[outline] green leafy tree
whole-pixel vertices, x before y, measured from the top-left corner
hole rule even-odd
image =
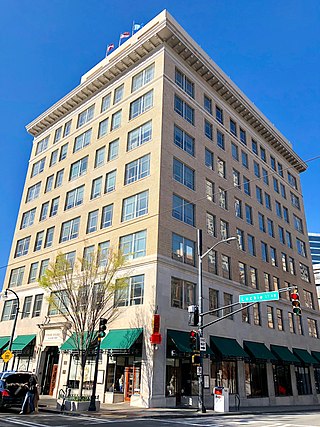
[[[124,265],[124,258],[121,253],[110,250],[106,252],[91,253],[84,258],[79,259],[72,265],[62,253],[58,255],[55,263],[51,264],[40,280],[39,285],[51,294],[48,298],[51,312],[61,315],[70,326],[70,334],[73,338],[75,351],[75,355],[79,357],[80,367],[79,395],[82,397],[85,366],[89,355],[95,348],[100,318],[106,318],[109,324],[117,315],[117,309],[121,295],[121,290],[126,284],[126,278],[119,278],[119,271]]]

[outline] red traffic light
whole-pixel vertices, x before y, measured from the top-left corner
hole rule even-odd
[[[193,330],[191,331],[190,332],[190,338],[196,338],[197,336],[197,332]]]
[[[293,313],[299,316],[301,316],[300,299],[300,297],[297,289],[294,289],[292,293],[290,294],[291,304],[292,302]]]

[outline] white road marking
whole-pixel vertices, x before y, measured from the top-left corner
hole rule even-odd
[[[12,418],[8,417],[10,418],[6,418],[6,421],[12,424],[20,425],[26,427],[26,426],[31,427],[49,427],[48,424],[43,424],[31,421],[27,421],[25,418],[21,419],[23,418],[16,419],[18,418]],[[57,427],[69,427],[66,425],[57,425],[59,426],[54,426]],[[25,417],[25,414],[24,416],[21,417]]]

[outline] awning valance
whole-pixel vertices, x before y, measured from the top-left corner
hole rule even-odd
[[[244,341],[243,344],[244,344],[244,348],[254,359],[261,360],[276,360],[276,358],[272,352],[266,347],[264,343],[255,342],[249,341]]]
[[[10,337],[0,337],[0,349],[1,349],[8,345],[9,341],[10,341]]]
[[[271,343],[270,348],[270,349],[274,354],[277,358],[279,360],[284,361],[282,362],[296,363],[300,363],[299,359],[286,347],[277,345],[272,345]]]
[[[298,357],[303,363],[308,364],[316,364],[320,363],[306,350],[304,349],[292,348],[294,355]]]
[[[80,335],[75,332],[61,345],[60,350],[61,351],[77,351],[80,345],[78,344],[80,340]],[[88,333],[86,332],[84,332],[84,338],[85,348],[87,345],[87,339]],[[97,335],[95,335],[92,340],[92,344],[94,344],[96,336]]]
[[[168,330],[167,332],[168,336],[172,341],[175,346],[180,353],[193,353],[194,351],[190,346],[190,332],[181,331],[173,330]],[[212,355],[213,353],[211,349],[207,344],[206,347],[206,354],[210,354]]]
[[[316,351],[311,351],[312,356],[317,360],[317,364],[320,364],[320,352]]]
[[[141,335],[143,332],[143,328],[135,328],[131,329],[120,329],[110,330],[106,337],[105,337],[101,343],[101,349],[106,350],[129,350]]]
[[[30,335],[21,335],[16,337],[12,344],[12,346],[11,350],[14,351],[22,351],[31,343],[32,339],[33,341],[36,337],[35,333]]]
[[[212,350],[216,353],[216,352],[220,353],[223,358],[249,358],[249,355],[245,352],[236,339],[223,337],[211,336],[210,338],[210,342]]]

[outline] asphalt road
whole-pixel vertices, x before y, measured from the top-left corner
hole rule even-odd
[[[4,413],[0,413],[0,427],[12,427],[16,426],[31,427],[70,427],[75,426],[79,427],[86,426],[135,427],[166,427],[170,426],[175,427],[185,426],[202,427],[236,427],[238,426],[259,427],[320,427],[320,412],[285,414],[237,415],[226,415],[200,416],[184,418],[165,418],[159,419],[141,418],[137,419],[131,418],[102,418],[98,416],[93,417],[83,416],[74,416],[42,413],[33,415],[18,415],[15,411]]]

